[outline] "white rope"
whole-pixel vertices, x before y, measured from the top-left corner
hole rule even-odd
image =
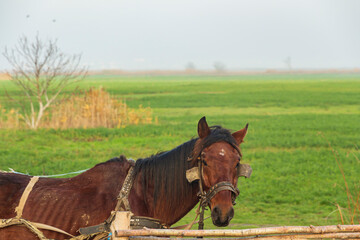
[[[49,175],[38,175],[38,177],[46,177],[44,178],[51,177],[56,177],[65,176],[73,174],[79,174],[84,172],[90,169],[83,169],[85,170],[81,170],[73,172],[65,173],[61,174]],[[11,171],[1,171],[0,169],[0,172],[14,173],[24,175],[30,176],[29,174],[25,174],[25,173],[18,172],[11,168],[8,169]]]
[[[79,174],[84,172],[90,169],[90,168],[86,169],[73,172],[65,173],[61,174],[49,175],[38,175],[38,177],[46,177],[44,178],[51,177],[58,177],[70,175],[75,174]],[[9,173],[14,173],[24,175],[31,176],[31,175],[24,173],[18,172],[11,168],[8,169],[11,171],[2,171],[0,168],[0,172]],[[130,160],[134,160],[131,158],[127,159]]]

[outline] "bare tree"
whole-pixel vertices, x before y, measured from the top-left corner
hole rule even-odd
[[[188,62],[185,67],[186,71],[191,72],[195,71],[196,69],[196,67],[194,63],[192,62]]]
[[[291,57],[289,55],[284,61],[286,67],[290,72],[292,69]]]
[[[226,71],[226,67],[225,64],[224,64],[221,62],[214,62],[214,63],[213,65],[217,73],[224,73]]]
[[[80,66],[81,54],[66,55],[58,48],[56,40],[41,41],[38,34],[32,43],[24,36],[20,37],[16,46],[9,51],[6,47],[3,53],[4,56],[12,66],[12,70],[7,72],[11,77],[11,81],[16,84],[23,94],[22,98],[9,97],[16,100],[23,109],[23,115],[25,122],[30,128],[34,129],[38,128],[40,122],[46,111],[64,89],[72,83],[76,82],[84,78],[87,72],[86,68]]]

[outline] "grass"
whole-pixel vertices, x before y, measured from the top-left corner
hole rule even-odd
[[[360,126],[360,75],[338,75],[320,74],[318,75],[265,75],[243,76],[180,76],[142,77],[92,76],[81,84],[79,88],[103,87],[115,97],[126,102],[129,107],[137,108],[141,104],[145,107],[150,106],[158,120],[158,124],[130,126],[120,129],[69,129],[65,130],[43,129],[37,131],[0,129],[0,169],[12,168],[18,171],[41,175],[69,172],[87,168],[121,154],[134,158],[148,156],[162,150],[168,150],[196,136],[197,122],[202,116],[206,116],[210,125],[220,125],[237,131],[249,122],[249,132],[242,147],[245,162],[250,163],[254,171],[251,179],[240,179],[240,194],[235,207],[235,217],[232,221],[230,228],[246,228],[253,226],[292,225],[320,225],[341,223],[337,204],[342,208],[347,208],[348,200],[343,177],[329,144],[337,150],[338,158],[342,165],[350,191],[356,193],[359,183],[360,164],[359,160]],[[7,81],[0,81],[0,91],[5,88],[14,95],[21,94]],[[178,223],[183,225],[194,219],[193,211]],[[11,107],[11,103],[0,97],[0,105]],[[206,220],[205,228],[214,228],[210,220]]]

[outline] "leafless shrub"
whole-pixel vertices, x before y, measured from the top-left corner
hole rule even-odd
[[[121,128],[130,125],[146,124],[157,123],[157,118],[153,118],[152,113],[152,109],[149,107],[144,107],[141,105],[137,108],[129,108],[125,102],[110,96],[111,95],[102,88],[96,89],[92,88],[84,92],[77,93],[52,105],[49,110],[44,114],[43,119],[38,127],[41,128],[53,128],[57,129],[78,128],[94,128],[98,127],[113,128]],[[17,129],[26,127],[18,110],[12,109],[8,111],[0,106],[0,128],[10,128]]]

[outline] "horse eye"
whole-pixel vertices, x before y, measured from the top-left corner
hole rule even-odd
[[[204,160],[202,160],[202,161],[205,167],[206,166],[208,165],[206,161]]]

